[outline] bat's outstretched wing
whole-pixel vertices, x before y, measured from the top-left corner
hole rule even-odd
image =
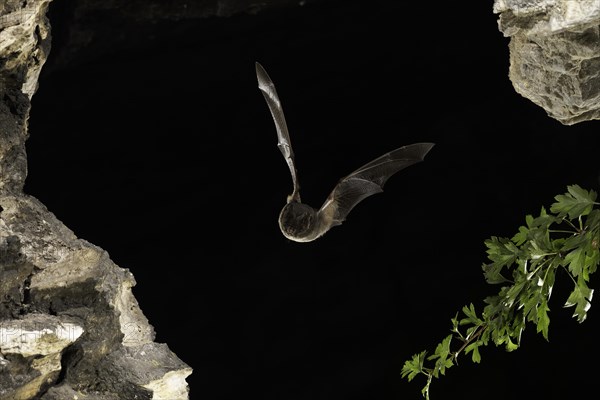
[[[361,201],[367,197],[383,191],[383,186],[392,175],[409,166],[422,161],[426,155],[434,145],[433,143],[417,143],[399,148],[384,155],[368,163],[340,180],[319,211],[323,218],[327,220],[332,219],[331,226],[339,225],[343,222],[351,210]]]
[[[278,146],[284,157],[289,167],[292,177],[294,187],[293,192],[288,199],[288,203],[292,199],[300,201],[299,191],[299,187],[293,152],[287,126],[281,104],[274,84],[265,70],[257,61],[256,63],[256,73],[258,82],[258,86],[262,93],[267,103],[275,124],[278,138]]]

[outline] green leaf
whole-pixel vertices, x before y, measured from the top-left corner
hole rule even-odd
[[[597,197],[597,193],[596,192],[592,190],[588,191],[582,188],[578,185],[571,185],[566,188],[568,188],[568,192],[576,198],[581,201],[587,201],[593,203],[594,203]]]
[[[506,343],[505,347],[506,351],[511,352],[517,349],[518,349],[519,345],[515,343],[508,337]]]
[[[556,250],[550,240],[549,235],[549,225],[544,225],[531,230],[529,235],[530,239],[526,247],[528,251],[527,256],[534,260],[539,259],[556,252]]]
[[[465,354],[467,354],[472,351],[472,361],[475,363],[480,363],[481,359],[481,356],[479,352],[479,347],[482,343],[478,341],[472,343],[465,348]]]
[[[568,266],[568,269],[574,277],[577,277],[584,271],[586,256],[585,248],[580,247],[568,253],[565,257],[565,262]]]
[[[541,332],[544,338],[548,341],[548,331],[550,320],[548,316],[548,311],[550,311],[546,300],[543,300],[537,308],[537,326],[536,330],[538,334]]]
[[[496,264],[500,266],[510,265],[515,261],[519,254],[519,249],[516,245],[505,238],[499,238],[494,236],[490,239],[485,241],[485,245],[489,248],[487,249],[488,258]]]
[[[499,238],[494,236],[490,239],[485,241],[488,257],[492,262],[491,264],[483,264],[484,275],[488,283],[492,284],[504,282],[508,280],[502,276],[501,271],[503,267],[514,263],[521,252],[518,247],[511,241],[505,238]]]
[[[445,375],[445,371],[446,369],[451,367],[454,365],[452,359],[450,358],[445,358],[443,359],[441,358],[436,361],[436,367],[434,371],[434,376],[437,377],[439,376],[437,374],[438,370],[441,375]]]
[[[458,317],[458,312],[457,312],[454,318],[451,319],[452,327],[452,332],[454,332],[456,333],[460,336],[462,336],[458,328],[459,324]]]
[[[538,322],[538,318],[537,309],[540,304],[541,298],[542,296],[540,291],[536,291],[528,297],[524,303],[523,308],[523,314],[526,319],[531,322],[536,323]]]
[[[489,264],[483,264],[482,269],[484,272],[484,276],[487,283],[492,284],[497,284],[502,283],[510,281],[504,277],[501,273],[503,266],[495,263],[491,263]]]
[[[531,230],[534,228],[541,228],[544,230],[548,228],[551,224],[560,222],[562,219],[555,216],[547,213],[545,208],[541,207],[540,215],[533,219],[526,219],[528,226]]]
[[[526,280],[521,282],[517,282],[511,287],[507,290],[506,295],[505,302],[506,306],[511,307],[517,300],[519,296],[527,284]]]
[[[548,255],[551,251],[542,240],[538,241],[534,239],[529,242],[530,247],[529,250],[529,257],[533,260],[538,260]]]
[[[560,252],[561,251],[565,252],[582,246],[588,239],[586,235],[574,234],[573,235],[565,239],[560,248]]]
[[[401,378],[407,377],[408,381],[410,381],[417,375],[423,372],[423,365],[427,351],[423,351],[423,352],[413,355],[412,359],[405,362],[402,368],[401,373]]]
[[[592,210],[597,194],[593,191],[587,191],[579,186],[577,185],[572,185],[567,187],[568,193],[555,196],[556,203],[552,204],[550,211],[561,216],[568,215],[570,219],[575,219],[583,215],[588,215]]]
[[[588,230],[595,230],[597,239],[600,239],[600,231],[599,233],[600,227],[600,209],[595,209],[587,216],[586,225]],[[596,246],[596,249],[598,249],[598,246]]]
[[[520,226],[519,228],[519,232],[513,236],[511,240],[516,244],[514,245],[520,246],[527,241],[529,232],[528,228],[524,226]]]
[[[437,346],[434,354],[433,354],[426,359],[431,360],[436,360],[435,367],[433,372],[433,376],[437,378],[440,374],[444,375],[446,368],[450,368],[453,364],[452,359],[447,357],[450,355],[450,343],[454,335],[450,334],[440,343]]]
[[[600,263],[600,251],[597,249],[594,250],[592,245],[593,241],[593,239],[590,243],[590,253],[588,253],[588,257],[586,259],[586,265],[588,274],[592,274],[592,273],[596,272],[597,268]],[[600,237],[597,239],[599,243],[600,241]]]
[[[482,325],[483,324],[483,320],[482,320],[478,317],[475,309],[473,304],[472,303],[468,306],[470,307],[465,306],[461,309],[467,318],[460,320],[460,325],[464,325],[470,323],[476,326]]]
[[[576,286],[565,303],[565,307],[570,307],[575,306],[573,317],[577,317],[578,322],[583,322],[587,316],[587,312],[591,306],[591,302],[593,295],[593,289],[588,288],[585,282],[581,276],[577,282]]]
[[[555,282],[555,268],[549,268],[546,273],[546,277],[545,277],[542,289],[545,296],[549,299]]]
[[[434,354],[431,355],[426,359],[431,360],[441,358],[446,358],[450,352],[450,344],[452,339],[452,335],[448,335],[448,336],[444,338],[442,342],[437,345]]]

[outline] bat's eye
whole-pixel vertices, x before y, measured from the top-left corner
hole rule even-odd
[[[279,222],[281,230],[289,237],[300,238],[310,233],[313,227],[315,215],[315,210],[310,206],[300,203],[292,202],[285,205],[280,213]]]

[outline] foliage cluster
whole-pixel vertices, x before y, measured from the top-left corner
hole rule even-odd
[[[517,349],[521,343],[521,335],[527,324],[534,324],[537,330],[547,341],[550,321],[548,305],[558,270],[564,270],[573,283],[573,288],[565,302],[565,307],[572,307],[574,316],[578,322],[583,322],[591,305],[593,290],[588,285],[590,275],[594,273],[600,263],[600,212],[595,191],[588,191],[576,185],[571,185],[566,193],[555,197],[556,202],[551,205],[549,212],[542,208],[539,217],[526,216],[525,223],[511,239],[495,237],[485,241],[489,262],[483,265],[483,272],[487,283],[501,285],[498,295],[486,297],[484,309],[479,314],[472,303],[462,308],[462,312],[451,319],[451,333],[442,340],[430,355],[426,350],[416,354],[404,364],[401,375],[410,381],[417,376],[425,375],[426,383],[422,390],[423,396],[428,399],[432,380],[445,374],[447,369],[457,364],[458,356],[470,354],[473,362],[481,362],[480,348],[490,343],[505,347],[508,352]]]

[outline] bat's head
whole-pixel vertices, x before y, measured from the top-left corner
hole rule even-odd
[[[285,205],[282,209],[279,216],[279,227],[286,238],[296,241],[309,241],[313,235],[317,217],[317,213],[314,208],[303,203],[292,201]]]

